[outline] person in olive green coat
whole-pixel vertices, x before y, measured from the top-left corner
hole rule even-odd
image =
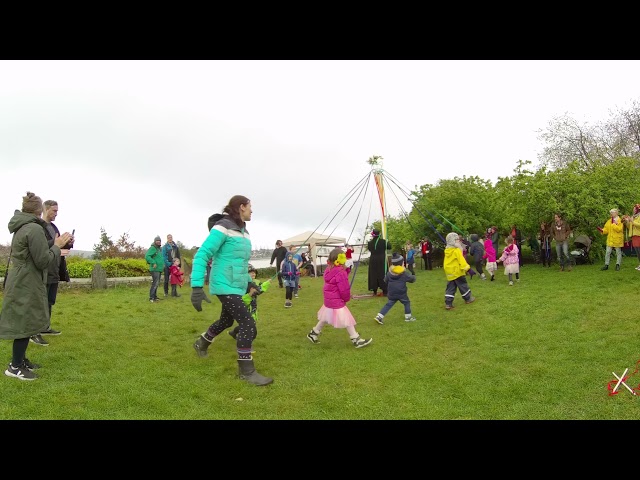
[[[38,377],[32,371],[40,366],[31,362],[25,357],[30,337],[43,331],[49,323],[49,310],[46,286],[48,268],[52,264],[58,264],[62,248],[70,241],[71,235],[67,232],[56,238],[53,245],[49,247],[44,231],[45,223],[41,217],[43,210],[42,199],[28,191],[22,202],[22,211],[16,210],[8,225],[9,232],[13,234],[11,245],[11,262],[7,272],[4,297],[0,319],[0,339],[13,340],[12,360],[5,371],[5,375],[23,380],[34,380]]]
[[[160,281],[161,275],[164,270],[164,261],[161,246],[161,240],[160,236],[156,236],[153,243],[147,251],[145,255],[145,261],[149,264],[149,268],[152,279],[150,290],[149,299],[152,304],[160,300],[157,295],[157,291]]]

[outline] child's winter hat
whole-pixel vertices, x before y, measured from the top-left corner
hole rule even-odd
[[[456,245],[456,241],[460,240],[459,239],[459,235],[455,232],[450,232],[446,237],[446,245],[451,247],[455,247]]]
[[[161,237],[158,235],[154,238],[154,242],[159,241],[161,241]]]
[[[470,240],[473,242],[475,242],[479,240],[479,238],[477,234],[471,234],[470,236]]]
[[[402,265],[404,261],[404,259],[401,255],[396,252],[395,254],[394,252],[391,261],[391,263],[394,265]]]

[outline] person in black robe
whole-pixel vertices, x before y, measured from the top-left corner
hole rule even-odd
[[[373,292],[373,295],[387,295],[387,285],[384,280],[387,270],[387,250],[391,250],[391,246],[388,241],[380,236],[380,232],[375,229],[372,232],[372,237],[367,246],[370,253],[368,276],[368,290]],[[381,289],[382,294],[378,294],[378,289]]]

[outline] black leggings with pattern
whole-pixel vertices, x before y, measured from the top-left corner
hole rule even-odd
[[[257,337],[257,330],[256,323],[251,314],[248,308],[243,301],[241,295],[216,295],[222,305],[222,310],[219,319],[209,326],[207,331],[208,335],[214,338],[222,332],[233,325],[234,320],[238,322],[239,330],[236,339],[238,350],[251,349],[253,339]]]

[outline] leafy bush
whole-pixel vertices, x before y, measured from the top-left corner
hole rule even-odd
[[[95,260],[85,259],[81,257],[67,257],[67,264],[68,270],[71,278],[90,278],[94,267],[96,263],[100,263],[105,270],[108,278],[123,277],[136,277],[149,275],[149,267],[145,260],[141,259],[128,259],[114,258],[102,260]]]

